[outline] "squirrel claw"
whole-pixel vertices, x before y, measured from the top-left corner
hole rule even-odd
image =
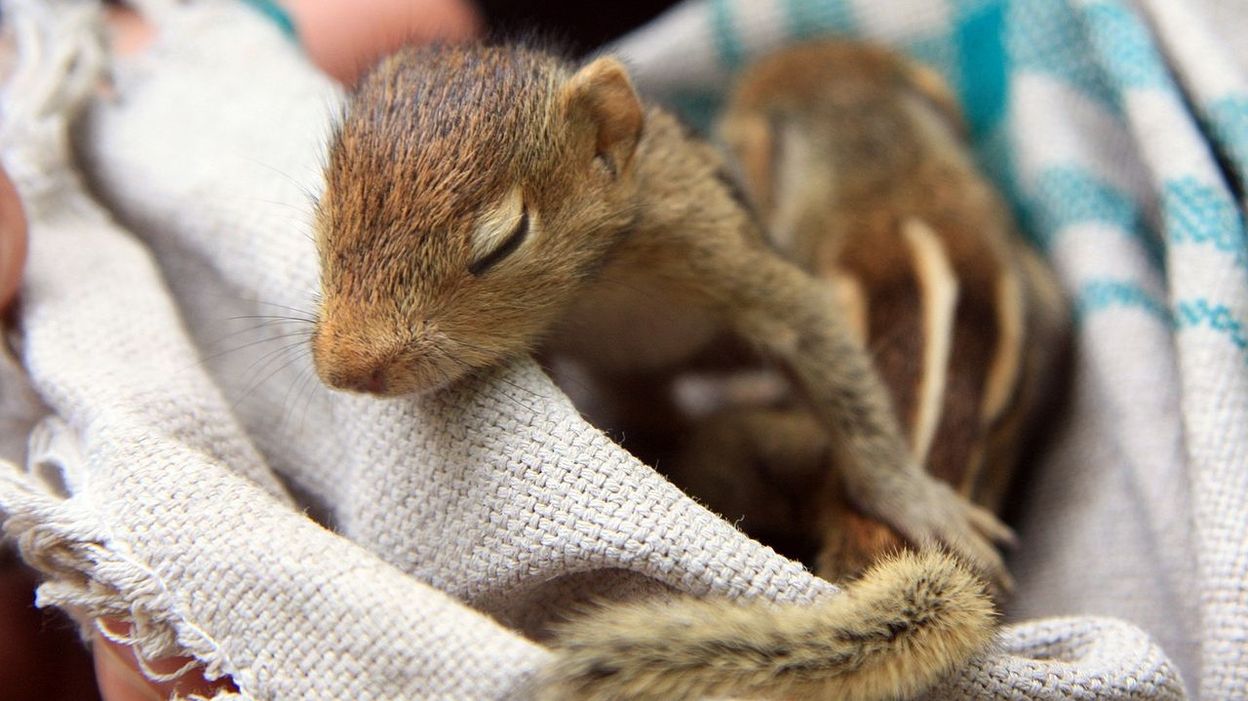
[[[989,511],[971,503],[944,483],[931,477],[915,482],[902,499],[891,499],[873,504],[867,499],[862,502],[864,509],[891,526],[903,537],[919,549],[941,548],[962,560],[999,591],[1007,594],[1013,591],[1014,583],[995,544],[1012,545],[1017,542],[1014,533]]]
[[[974,528],[998,545],[1012,549],[1017,548],[1019,544],[1017,535],[1011,528],[1000,521],[991,511],[972,504],[969,510],[969,517]]]

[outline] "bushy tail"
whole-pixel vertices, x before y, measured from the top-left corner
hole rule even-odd
[[[727,696],[774,699],[890,699],[918,694],[986,645],[994,629],[995,615],[982,583],[947,554],[904,552],[875,566],[841,593],[806,606],[677,598],[607,606],[563,625],[557,632],[556,660],[541,680],[538,698],[548,700],[620,701],[650,699],[677,700]]]

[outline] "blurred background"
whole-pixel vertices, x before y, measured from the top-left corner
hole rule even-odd
[[[589,52],[645,23],[676,3],[672,0],[634,0],[630,2],[586,2],[578,0],[558,0],[547,2],[507,0],[478,0],[477,4],[484,16],[489,30],[507,35],[537,29],[569,47],[578,54]]]

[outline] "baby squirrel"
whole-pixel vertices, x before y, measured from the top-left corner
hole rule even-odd
[[[1067,336],[1067,311],[1055,277],[1017,232],[1005,205],[971,160],[958,104],[938,74],[885,48],[849,41],[823,40],[791,47],[761,60],[742,73],[717,129],[775,248],[836,290],[855,336],[868,347],[906,432],[913,459],[963,495],[993,509],[999,508],[1024,435],[1048,397]],[[809,413],[790,402],[779,406],[735,407],[705,421],[672,469],[674,479],[728,517],[742,515],[746,531],[776,534],[801,542],[801,531],[814,531],[821,537],[817,573],[833,580],[856,575],[884,554],[905,544],[885,523],[858,512],[834,493],[840,488],[834,479],[813,505],[805,495],[827,483],[828,436]],[[790,496],[767,500],[768,481],[784,483]]]
[[[406,48],[383,60],[359,84],[331,141],[316,226],[323,292],[311,348],[317,373],[331,387],[388,396],[435,390],[469,373],[533,350],[576,361],[605,375],[673,370],[727,334],[747,340],[786,369],[837,448],[837,468],[851,502],[919,544],[941,543],[992,577],[1005,571],[992,542],[1009,536],[997,519],[928,475],[908,451],[883,385],[827,286],[767,247],[755,218],[724,181],[722,157],[660,109],[643,107],[621,62],[606,56],[578,68],[541,51],[516,45]],[[584,698],[682,698],[730,690],[767,695],[803,688],[863,699],[915,691],[988,639],[992,621],[982,587],[944,555],[896,560],[840,598],[786,617],[765,604],[710,604],[715,615],[693,600],[676,598],[638,619],[608,607],[582,624],[606,637],[564,635],[573,642],[566,660],[593,660],[580,668],[570,663],[550,689],[575,687]],[[683,636],[655,637],[656,624],[683,618],[706,622]]]

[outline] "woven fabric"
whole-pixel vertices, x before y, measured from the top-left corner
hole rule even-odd
[[[317,275],[308,225],[327,133],[341,96],[270,22],[241,4],[145,2],[161,33],[153,51],[116,66],[104,97],[61,74],[99,64],[93,3],[12,0],[3,8],[34,47],[4,96],[0,148],[27,204],[33,235],[15,346],[23,369],[1,363],[0,507],[25,556],[49,574],[40,602],[136,620],[134,637],[148,656],[186,650],[257,699],[516,698],[550,653],[527,636],[580,601],[675,590],[802,602],[838,592],[703,509],[588,425],[533,363],[521,362],[439,396],[385,401],[329,393],[314,378],[305,346]],[[865,0],[720,1],[687,3],[619,45],[644,90],[706,121],[736,66],[785,41],[833,30],[892,42],[945,73],[965,101],[984,164],[1013,199],[1036,242],[1055,262],[1080,314],[1074,396],[1030,489],[1021,519],[1023,542],[1013,559],[1021,590],[997,649],[948,680],[931,698],[1183,698],[1186,689],[1208,699],[1244,697],[1248,547],[1245,543],[1246,275],[1239,184],[1248,141],[1239,75],[1191,14],[1176,3]],[[63,137],[75,114],[76,161]],[[28,448],[20,438],[38,421]]]

